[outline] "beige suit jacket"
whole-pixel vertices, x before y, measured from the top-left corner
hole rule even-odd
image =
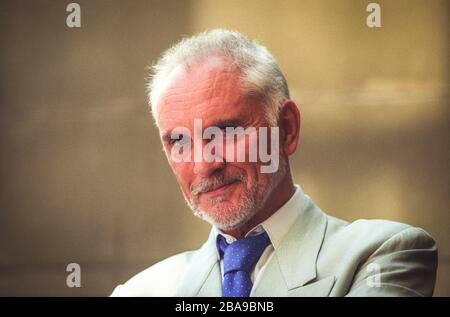
[[[399,223],[382,220],[360,220],[350,223],[330,216],[323,212],[306,194],[305,200],[298,212],[298,216],[269,261],[261,277],[252,294],[256,297],[283,296],[432,296],[434,288],[437,264],[437,248],[433,239],[422,229]],[[209,238],[199,250],[180,253],[150,267],[116,288],[111,296],[222,296],[221,286],[222,280],[217,254],[215,236],[211,233]]]

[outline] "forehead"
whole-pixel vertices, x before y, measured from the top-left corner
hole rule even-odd
[[[161,132],[169,131],[178,126],[192,127],[194,119],[202,119],[203,126],[207,126],[216,121],[231,118],[239,117],[243,119],[252,112],[242,91],[240,80],[240,73],[233,65],[223,58],[218,57],[216,58],[210,58],[206,61],[193,66],[187,70],[178,68],[172,77],[169,84],[161,97],[159,107],[159,124]]]

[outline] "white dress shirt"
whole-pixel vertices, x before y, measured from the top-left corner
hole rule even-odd
[[[296,184],[294,194],[283,206],[262,223],[256,226],[247,233],[244,237],[260,234],[266,230],[271,242],[263,252],[256,264],[250,275],[251,280],[253,283],[252,291],[250,295],[251,296],[272,256],[291,226],[295,221],[305,201],[305,196],[300,186]],[[216,241],[219,234],[225,237],[228,244],[238,240],[234,237],[224,233],[216,227],[213,227],[213,231],[215,235]],[[220,254],[219,250],[217,250],[218,261],[220,261],[220,268],[223,280],[223,259]]]

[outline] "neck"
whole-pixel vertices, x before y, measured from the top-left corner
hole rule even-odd
[[[292,197],[295,192],[295,187],[289,170],[286,175],[278,186],[272,190],[272,191],[266,202],[258,213],[246,223],[236,228],[231,229],[223,230],[223,232],[232,236],[238,239],[244,238],[247,233],[253,228],[259,224],[263,222],[271,216],[278,210]]]

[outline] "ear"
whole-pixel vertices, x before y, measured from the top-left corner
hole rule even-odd
[[[288,99],[284,101],[282,106],[280,110],[280,117],[279,122],[280,130],[280,148],[285,155],[289,156],[293,154],[296,150],[298,143],[300,135],[301,118],[299,109],[294,101]]]

